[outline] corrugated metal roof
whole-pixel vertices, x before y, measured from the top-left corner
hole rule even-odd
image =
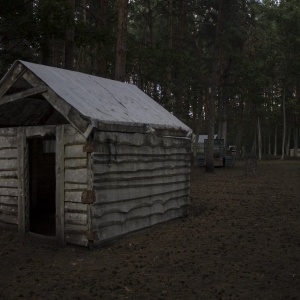
[[[182,122],[134,85],[111,80],[82,73],[21,61],[20,62],[26,67],[34,73],[38,77],[58,95],[77,110],[84,116],[92,121],[93,124],[96,121],[107,124],[130,125],[148,125],[154,128],[165,128],[178,130],[191,131],[189,127]]]

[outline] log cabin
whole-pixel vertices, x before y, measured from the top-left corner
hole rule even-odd
[[[87,247],[98,246],[124,235],[156,224],[187,215],[189,206],[190,178],[191,129],[133,84],[124,83],[77,72],[17,60],[0,81],[0,226],[17,228],[21,237],[35,239],[60,245],[73,244]]]

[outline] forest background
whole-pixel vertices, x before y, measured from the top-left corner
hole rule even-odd
[[[270,155],[288,156],[291,148],[299,149],[300,77],[300,0],[264,0],[91,0],[11,0],[0,2],[0,76],[2,77],[15,60],[19,59],[82,72],[117,80],[133,83],[168,110],[193,129],[196,135],[209,133],[209,115],[213,116],[213,131],[225,140],[225,145],[237,145],[238,152],[243,148],[248,152]]]

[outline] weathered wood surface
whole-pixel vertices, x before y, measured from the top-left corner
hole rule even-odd
[[[19,187],[18,178],[18,165],[17,134],[17,130],[14,128],[1,128],[0,131],[0,222],[11,224],[18,224],[18,185]]]
[[[189,203],[190,171],[190,144],[189,140],[181,138],[160,137],[153,135],[105,132],[95,132],[95,150],[92,154],[93,162],[93,188],[96,194],[96,202],[92,207],[92,229],[96,231],[99,239],[96,243],[136,230],[187,214]]]
[[[87,141],[74,127],[67,125],[64,132],[64,202],[64,218],[65,242],[83,246],[87,246],[88,241],[85,234],[88,230],[88,208],[87,204],[81,204],[81,194],[87,189],[88,185],[87,160],[87,153],[83,152],[83,147]]]

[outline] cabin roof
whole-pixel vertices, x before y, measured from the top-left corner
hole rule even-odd
[[[93,127],[99,128],[102,124],[111,125],[148,126],[154,129],[167,129],[175,131],[190,132],[191,129],[133,84],[129,84],[68,70],[21,61],[16,61],[0,82],[0,105],[2,105],[2,99],[5,98],[5,93],[11,86],[7,85],[8,81],[16,81],[21,78],[29,83],[28,88],[48,87],[47,91],[40,92],[50,103],[53,107],[57,110],[73,125],[84,134],[87,136]],[[53,95],[58,96],[53,101]],[[82,125],[82,122],[88,123],[88,125]],[[8,101],[6,96],[5,104]]]

